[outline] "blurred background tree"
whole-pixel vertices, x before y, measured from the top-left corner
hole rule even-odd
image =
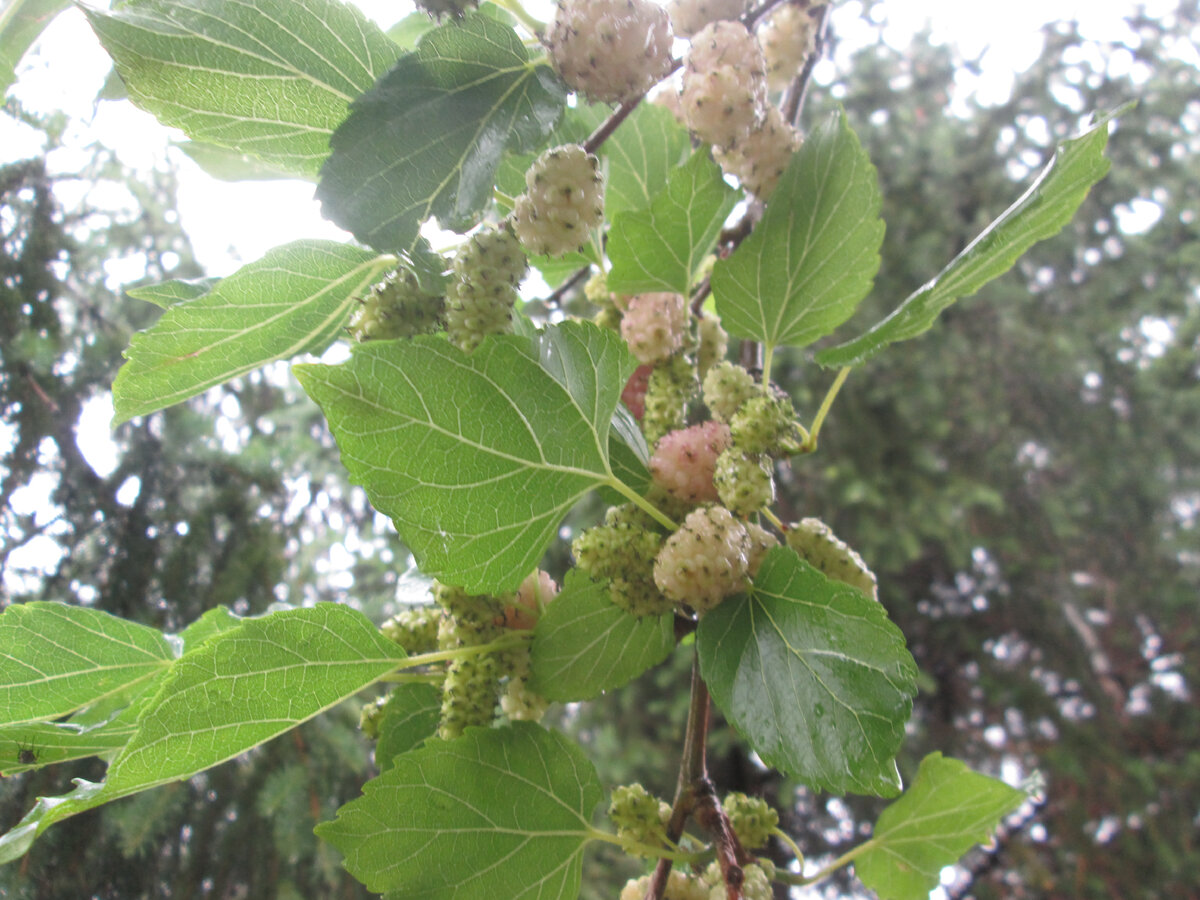
[[[943,890],[951,897],[1192,897],[1200,880],[1200,713],[1194,700],[1200,584],[1200,241],[1200,115],[1196,69],[1184,51],[1200,29],[1196,5],[1183,1],[1170,16],[1135,16],[1122,46],[1096,43],[1067,22],[1045,30],[1045,50],[1002,103],[985,107],[955,87],[974,64],[921,36],[900,50],[884,43],[885,6],[865,4],[880,36],[810,95],[808,122],[842,102],[879,169],[888,226],[883,269],[860,320],[868,323],[925,281],[1014,199],[1084,113],[1138,99],[1109,141],[1113,168],[1063,235],[1038,247],[1008,276],[948,312],[932,334],[883,355],[849,378],[814,457],[798,460],[780,484],[792,518],[819,515],[862,552],[880,577],[882,601],[905,633],[924,676],[900,768],[910,777],[922,755],[937,748],[993,775],[1044,774],[1046,803],[1014,820],[994,850],[971,855]],[[173,211],[175,178],[168,169],[135,178],[102,146],[68,176],[45,164],[62,142],[63,121],[33,118],[11,104],[7,112],[45,135],[42,155],[0,167],[0,452],[0,603],[49,598],[87,604],[173,630],[218,604],[256,614],[273,602],[354,601],[380,621],[402,593],[407,553],[343,478],[319,416],[280,366],[115,431],[112,463],[98,464],[75,430],[88,409],[103,402],[130,334],[158,315],[154,305],[122,296],[114,272],[132,258],[146,281],[202,277]],[[310,832],[370,776],[369,748],[356,734],[356,710],[346,708],[197,779],[79,817],[50,830],[21,865],[0,868],[0,894],[16,898],[367,897]],[[584,740],[609,783],[636,781],[669,795],[684,711],[687,653],[623,691],[562,713],[561,722]],[[717,732],[710,762],[720,787],[767,794],[791,812],[785,825],[811,860],[838,854],[863,837],[881,802],[824,797],[767,773],[725,733]],[[10,828],[39,796],[65,792],[72,777],[100,778],[102,765],[88,762],[12,777],[0,784],[0,827]],[[810,414],[829,378],[800,353],[777,362],[777,376]],[[613,898],[630,873],[612,857],[594,854],[585,873],[585,897]],[[846,877],[814,893],[854,893]]]

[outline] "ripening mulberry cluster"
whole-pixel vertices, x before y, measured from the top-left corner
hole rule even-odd
[[[663,543],[663,536],[649,516],[631,503],[608,509],[604,524],[582,531],[572,543],[572,553],[579,568],[598,581],[608,580],[610,596],[614,604],[635,616],[658,616],[670,611],[675,606],[671,599],[663,596],[654,583],[653,574],[654,561]]]
[[[517,238],[528,251],[535,254],[556,257],[582,249],[589,239],[591,231],[603,222],[603,178],[600,173],[598,159],[584,150],[581,145],[565,145],[548,150],[542,153],[526,173],[526,192],[519,197],[514,208],[512,222]]]
[[[666,10],[651,0],[559,0],[554,20],[545,38],[553,65],[568,86],[597,102],[618,103],[634,98],[647,90],[670,72],[672,35]]]
[[[671,807],[664,801],[652,795],[639,783],[619,786],[613,790],[609,811],[609,816],[617,829],[618,836],[650,847],[661,846],[666,842],[666,826],[671,814]]]
[[[527,258],[515,236],[505,228],[478,231],[459,250],[455,257],[447,289],[445,318],[447,334],[453,343],[466,352],[474,350],[487,335],[505,333],[511,330],[512,311],[518,298],[517,287],[528,268]]]
[[[799,134],[776,107],[767,103],[768,63],[758,39],[738,21],[717,20],[705,25],[694,35],[684,70],[680,106],[683,119],[695,135],[714,146],[714,157],[726,172],[737,177],[746,189],[765,200],[775,188],[799,142]]]
[[[394,339],[439,331],[444,310],[444,299],[440,296],[428,293],[422,289],[415,274],[406,269],[398,269],[382,283],[373,287],[367,297],[362,299],[349,324],[349,332],[358,341]]]
[[[732,792],[725,797],[722,804],[723,809],[738,840],[744,849],[751,850],[765,846],[778,826],[779,820],[778,814],[763,798],[751,797],[739,792]]]
[[[877,600],[877,579],[859,554],[838,538],[826,524],[817,518],[807,518],[787,527],[785,534],[786,544],[810,564],[830,578],[845,583]]]
[[[668,292],[638,294],[628,299],[620,325],[621,332],[634,355],[641,363],[654,364],[665,360],[682,349],[687,336],[688,312],[686,300],[682,295]]]
[[[692,505],[716,501],[718,497],[714,477],[718,455],[730,444],[730,429],[721,422],[711,421],[670,432],[662,437],[657,443],[649,464],[651,474],[656,483],[677,499]]]

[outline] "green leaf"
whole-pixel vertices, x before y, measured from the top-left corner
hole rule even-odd
[[[691,150],[691,140],[686,130],[665,107],[650,103],[641,103],[604,144],[601,151],[606,177],[605,210],[609,220],[627,210],[644,210],[650,208],[654,200],[668,184],[670,174],[683,163]],[[589,112],[595,117],[592,130],[601,123],[610,111],[604,107],[590,107]]]
[[[113,59],[133,101],[169,125],[179,127],[195,140],[220,145],[260,159],[284,171],[305,176],[313,176],[329,154],[329,137],[346,116],[350,101],[371,87],[402,51],[352,5],[332,0],[257,0],[253,3],[231,3],[224,0],[133,0],[110,12],[82,7],[93,28]]]
[[[178,636],[185,653],[196,649],[203,643],[216,635],[239,627],[243,623],[243,619],[235,615],[222,605],[205,612],[201,617],[190,624]]]
[[[305,240],[274,248],[258,261],[225,278],[205,294],[171,308],[149,329],[134,336],[113,387],[116,424],[168,406],[276,360],[324,350],[340,333],[357,298],[393,261],[349,245],[332,242]]]
[[[925,900],[939,883],[940,869],[957,861],[973,844],[987,842],[1002,818],[1016,809],[1026,798],[1025,792],[997,780],[971,771],[964,763],[933,752],[923,760],[913,786],[880,814],[872,838],[855,860],[855,872],[864,884],[885,900]]]
[[[360,344],[346,365],[298,365],[294,371],[307,392],[323,408],[353,482],[364,486],[373,505],[391,518],[424,572],[477,593],[513,590],[535,568],[567,510],[596,486],[617,483],[609,461],[609,432],[621,390],[636,363],[620,335],[588,323],[568,323],[541,331],[535,344],[514,335],[487,339],[469,356],[438,337]]]
[[[782,345],[803,347],[832,331],[849,317],[869,291],[879,266],[884,224],[878,213],[882,203],[875,169],[842,112],[831,116],[809,136],[793,158],[771,197],[763,218],[752,234],[728,259],[716,262],[712,277],[712,289],[718,314],[730,335],[763,342],[769,350]]]
[[[0,728],[0,774],[9,775],[36,768],[82,758],[112,754],[124,747],[136,729],[136,720],[147,698],[143,695],[138,701],[121,707],[100,722],[88,725],[71,722],[41,722]],[[22,751],[27,751],[35,757],[34,762],[21,763]]]
[[[58,603],[40,601],[10,605],[0,616],[0,707],[5,725],[37,722],[62,717],[105,698],[131,691],[162,674],[174,658],[170,644],[161,632],[96,610]]]
[[[333,603],[322,603],[312,608],[288,610],[245,621],[237,628],[220,632],[177,661],[138,723],[138,731],[110,769],[107,780],[110,791],[129,792],[188,777],[265,742],[346,699],[394,669],[406,654],[358,611]]]
[[[425,11],[416,11],[407,15],[387,30],[386,34],[390,39],[405,51],[410,51],[415,48],[420,38],[436,26],[436,21]]]
[[[574,568],[568,574],[563,590],[547,607],[535,628],[531,649],[532,688],[549,700],[569,701],[591,699],[603,692],[623,685],[666,658],[674,647],[673,616],[635,618],[611,603],[607,585],[590,581]]]
[[[505,149],[524,150],[537,145],[550,131],[562,112],[566,91],[548,67],[529,63],[527,50],[512,28],[478,13],[440,27],[422,37],[415,52],[405,55],[371,90],[355,102],[350,115],[332,137],[332,154],[322,171],[317,193],[326,216],[371,246],[390,251],[411,248],[422,223],[434,215],[448,228],[468,228],[491,199],[496,171]]]
[[[335,821],[319,825],[315,832],[343,852],[347,868],[372,891],[387,892],[386,897],[407,900],[574,900],[580,890],[582,850],[591,833],[590,819],[603,794],[594,768],[578,747],[561,735],[521,721],[503,729],[471,729],[453,742],[436,739],[396,759],[393,769],[366,784],[363,796],[342,807]]]
[[[117,799],[120,795],[106,791],[104,782],[94,783],[78,778],[74,779],[75,789],[65,796],[55,797],[39,797],[33,808],[17,825],[0,837],[0,866],[14,861],[26,854],[36,838],[52,825],[69,817]]]
[[[4,94],[15,79],[15,69],[28,49],[57,14],[70,5],[70,0],[10,0],[0,10],[0,97]]]
[[[913,338],[931,328],[940,313],[958,299],[972,295],[987,283],[1009,270],[1019,257],[1034,244],[1059,232],[1073,216],[1092,186],[1104,177],[1112,164],[1103,156],[1108,136],[1108,123],[1125,108],[1101,117],[1077,137],[1064,141],[1028,191],[985,229],[933,279],[903,301],[899,307],[863,335],[817,353],[816,361],[827,368],[860,365],[888,344]]]
[[[609,444],[612,469],[616,477],[640,496],[644,496],[652,481],[648,467],[650,452],[638,422],[624,405],[619,405],[613,419]],[[617,505],[626,502],[627,498],[609,490],[611,505]]]
[[[786,547],[769,552],[748,596],[730,598],[702,618],[696,638],[702,673],[719,708],[765,762],[811,786],[837,793],[855,792],[891,796],[899,792],[900,780],[894,761],[916,691],[917,667],[905,647],[902,633],[888,619],[882,606],[854,588],[827,578]]]
[[[685,165],[672,173],[665,189],[656,196],[648,210],[630,210],[614,217],[607,248],[613,266],[606,279],[610,291],[630,294],[659,291],[687,294],[703,259],[713,248],[724,222],[738,199],[738,192],[725,183],[720,169],[706,153],[695,152]]]
[[[441,691],[432,685],[424,684],[402,684],[393,689],[382,710],[375,753],[375,762],[381,772],[387,772],[394,764],[395,758],[419,745],[436,732],[439,724],[442,702]]]
[[[126,289],[126,294],[131,298],[148,302],[165,309],[180,303],[194,300],[208,293],[221,281],[217,277],[203,277],[195,279],[175,279]]]

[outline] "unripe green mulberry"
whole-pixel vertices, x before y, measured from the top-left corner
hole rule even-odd
[[[666,840],[666,822],[669,818],[671,810],[667,804],[652,795],[639,783],[616,787],[613,791],[608,814],[615,826],[619,837],[651,846],[662,845]]]
[[[687,406],[697,391],[697,380],[694,367],[685,354],[677,354],[655,366],[650,375],[644,400],[644,410],[642,425],[647,442],[652,445],[670,431],[681,429],[686,424]]]
[[[731,362],[723,361],[713,365],[704,376],[703,389],[703,400],[716,420],[728,423],[737,411],[746,401],[759,394],[760,390],[753,378],[744,368]]]
[[[504,654],[508,675],[500,700],[501,709],[505,716],[512,721],[540,721],[548,706],[548,701],[530,687],[530,663],[529,644],[508,651]]]
[[[749,586],[748,571],[749,538],[744,525],[723,507],[706,507],[694,511],[688,515],[680,529],[666,541],[655,562],[654,581],[665,595],[700,612],[713,608],[729,595],[745,590]]]
[[[436,606],[423,606],[403,610],[383,623],[380,629],[383,635],[396,643],[411,655],[429,652],[437,648],[439,627],[443,611]]]
[[[773,394],[761,393],[744,403],[732,417],[730,424],[734,446],[748,453],[766,453],[776,457],[790,456],[800,451],[794,408],[789,397]]]
[[[859,554],[838,538],[826,524],[817,518],[807,518],[787,528],[785,535],[786,543],[811,565],[824,573],[828,577],[848,584],[877,600],[877,580]]]
[[[527,258],[515,236],[505,228],[479,232],[466,242],[456,255],[447,288],[446,307],[446,331],[452,342],[468,353],[476,348],[486,335],[505,333],[511,330],[512,310],[519,297],[516,288],[527,269]]]
[[[603,222],[603,181],[597,157],[588,153],[579,145],[564,145],[542,153],[526,173],[527,191],[519,197],[513,211],[513,227],[520,242],[533,254],[557,257],[582,249],[589,240],[591,231]]]
[[[363,705],[360,711],[359,729],[368,740],[377,740],[379,735],[379,727],[387,697],[383,696],[372,702]]]
[[[662,545],[663,537],[647,514],[629,503],[608,510],[605,524],[584,530],[572,542],[572,553],[580,569],[597,580],[609,579],[610,596],[616,605],[636,616],[659,615],[673,608],[671,601],[662,597],[653,580],[654,561]]]
[[[776,871],[772,861],[760,857],[757,862],[742,867],[743,879],[741,894],[744,900],[773,900],[774,895],[771,883],[774,879]],[[706,885],[707,893],[703,896],[703,900],[727,900],[727,891],[719,863],[715,860],[707,868],[702,877],[702,883]]]
[[[493,721],[500,688],[500,670],[496,657],[490,654],[482,654],[455,660],[448,665],[443,690],[441,717],[438,733],[439,737],[448,739],[460,736],[466,727],[490,725]]]
[[[498,599],[490,595],[471,595],[461,588],[434,581],[433,590],[434,598],[447,612],[439,626],[438,643],[442,650],[488,643],[503,634],[503,606]]]
[[[373,287],[357,308],[348,327],[352,336],[359,341],[395,339],[436,332],[440,329],[445,303],[444,298],[424,292],[413,272],[399,268],[386,281]]]
[[[717,458],[714,479],[716,489],[722,504],[738,516],[746,517],[774,501],[775,493],[772,464],[769,457],[760,453],[746,453],[734,447],[722,452]]]
[[[779,822],[778,813],[761,798],[751,797],[735,791],[725,797],[722,806],[731,826],[743,848],[749,850],[757,849],[766,845]]]
[[[710,900],[709,886],[699,878],[677,868],[671,869],[663,896],[663,900]],[[627,882],[619,896],[619,900],[644,900],[652,877],[648,875]]]

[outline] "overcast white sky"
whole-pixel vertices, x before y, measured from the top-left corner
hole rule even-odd
[[[21,78],[13,90],[24,103],[37,110],[63,109],[75,117],[74,132],[80,142],[97,139],[117,149],[128,165],[150,167],[170,153],[181,171],[180,214],[203,265],[213,274],[226,274],[280,243],[302,237],[344,237],[343,233],[320,218],[311,183],[295,182],[221,183],[207,176],[178,151],[167,149],[173,133],[127,103],[106,102],[93,109],[93,100],[109,70],[109,62],[77,10],[62,14],[24,62]],[[928,22],[937,41],[957,44],[968,57],[983,54],[981,75],[964,82],[964,89],[978,91],[983,98],[1002,99],[1009,91],[1014,73],[1029,67],[1041,49],[1037,30],[1047,21],[1078,17],[1089,37],[1118,38],[1125,32],[1120,20],[1134,10],[1135,0],[1006,0],[1002,3],[965,3],[960,0],[893,0],[884,4],[890,25],[886,39],[901,47]],[[858,2],[849,0],[836,7],[834,25],[844,48],[874,38],[869,26],[861,20]],[[369,15],[386,27],[411,10],[411,4],[400,0],[354,0]],[[0,158],[10,159],[37,151],[31,137],[0,130]],[[527,8],[544,19],[550,16],[551,0],[527,0]],[[1172,7],[1170,0],[1148,0],[1150,14]],[[113,282],[135,279],[137,272],[112,271]],[[69,171],[73,162],[67,153],[54,166]]]

